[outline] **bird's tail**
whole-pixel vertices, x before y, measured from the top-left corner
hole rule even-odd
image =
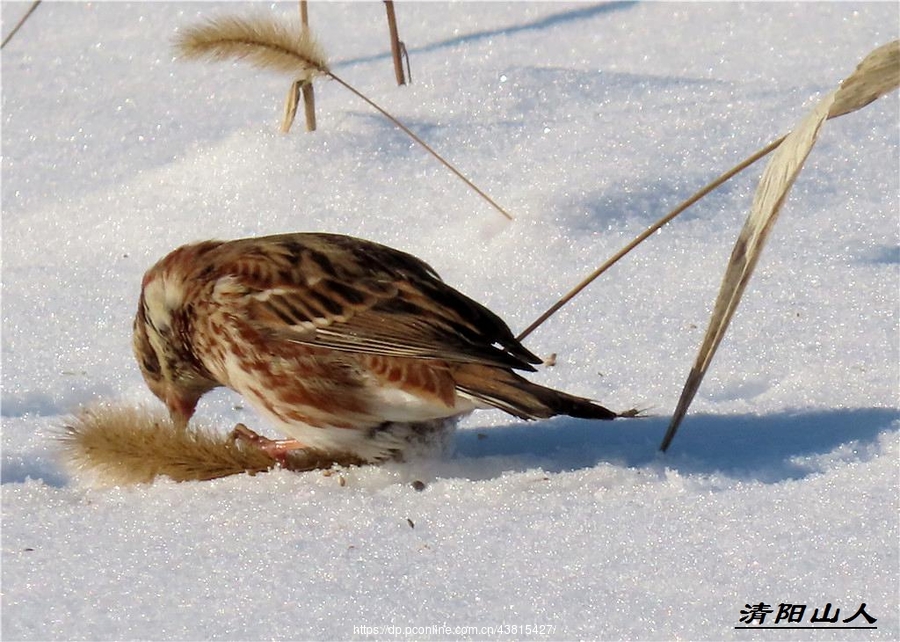
[[[453,374],[459,391],[477,401],[524,419],[546,418],[558,415],[565,415],[580,418],[609,420],[618,417],[618,414],[590,400],[542,386],[529,381],[511,371],[496,367],[473,364],[463,364]]]

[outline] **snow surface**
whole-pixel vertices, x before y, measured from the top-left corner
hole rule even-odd
[[[98,400],[153,404],[130,353],[130,327],[144,269],[184,242],[304,230],[350,233],[410,251],[434,265],[447,281],[494,309],[519,331],[596,265],[694,190],[791,127],[873,48],[899,36],[898,3],[722,4],[397,3],[400,32],[409,52],[413,84],[394,85],[382,4],[312,4],[311,18],[336,72],[407,123],[516,216],[510,224],[378,115],[332,81],[317,83],[319,132],[277,132],[287,79],[238,65],[176,62],[168,43],[176,29],[206,15],[249,9],[241,4],[44,3],[2,52],[2,639],[899,639],[900,358],[898,96],[891,96],[829,124],[793,190],[734,323],[669,454],[655,451],[698,347],[733,240],[748,209],[761,164],[703,201],[609,272],[527,339],[531,350],[560,359],[533,379],[624,409],[650,407],[649,419],[597,424],[564,418],[525,424],[498,412],[478,412],[462,422],[452,457],[344,471],[339,475],[276,473],[206,482],[92,490],[70,477],[58,460],[54,437],[70,411]],[[864,602],[877,631],[738,631],[741,608],[758,603],[808,605],[805,617],[830,602],[846,618]],[[266,430],[224,390],[203,398],[197,418],[226,429],[239,420]],[[30,3],[3,2],[2,27],[7,34]],[[296,3],[255,6],[295,17]]]

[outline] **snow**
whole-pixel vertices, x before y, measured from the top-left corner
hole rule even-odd
[[[313,3],[309,12],[335,72],[402,119],[515,216],[509,223],[390,124],[332,81],[317,83],[318,132],[277,132],[288,79],[238,65],[174,61],[169,42],[177,27],[220,11],[274,10],[294,18],[297,4],[43,3],[2,52],[2,639],[899,639],[900,333],[898,94],[828,123],[786,205],[744,301],[670,453],[656,451],[702,336],[731,245],[748,210],[761,164],[728,183],[635,251],[529,337],[526,344],[539,355],[558,354],[558,364],[532,376],[535,381],[594,398],[615,409],[649,408],[649,418],[600,424],[564,418],[526,424],[498,412],[478,412],[462,421],[452,456],[323,474],[279,472],[194,483],[92,489],[65,472],[54,439],[70,412],[95,401],[154,405],[130,353],[131,322],[144,269],[184,242],[305,230],[350,233],[412,252],[520,331],[583,276],[697,188],[790,128],[873,48],[899,36],[898,4],[397,3],[400,34],[409,49],[413,84],[394,85],[382,4]],[[807,604],[806,616],[830,603],[846,618],[865,602],[876,631],[749,631],[737,629],[744,604]],[[197,418],[225,429],[239,421],[266,430],[227,390],[204,397]],[[31,3],[3,2],[2,27],[7,34]]]

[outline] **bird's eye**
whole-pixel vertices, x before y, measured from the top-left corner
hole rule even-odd
[[[161,374],[161,370],[159,362],[154,352],[151,350],[149,354],[145,354],[141,361],[142,370],[154,378],[158,378]]]

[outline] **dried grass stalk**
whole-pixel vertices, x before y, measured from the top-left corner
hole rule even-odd
[[[765,243],[790,190],[814,145],[826,120],[858,110],[883,95],[900,87],[900,42],[895,41],[875,50],[866,57],[849,77],[842,82],[840,88],[826,96],[815,107],[782,142],[768,164],[759,183],[749,215],[734,247],[704,339],[681,395],[671,422],[660,448],[664,451],[668,448],[696,393],[735,312],[755,268]]]
[[[900,41],[894,41],[875,50],[861,62],[856,71],[843,81],[828,115],[828,120],[859,109],[881,96],[897,88],[900,65]],[[569,291],[516,337],[520,341],[524,339],[567,303],[617,262],[660,229],[711,192],[779,147],[786,137],[782,135],[706,185],[650,226]]]
[[[28,19],[41,3],[41,0],[35,0],[26,12],[0,44],[0,49],[4,48],[20,29]]]
[[[510,221],[514,218],[510,214],[423,140],[386,110],[328,69],[325,58],[308,29],[299,30],[281,23],[271,16],[262,14],[247,18],[227,16],[209,20],[202,25],[185,28],[175,40],[176,50],[185,58],[214,60],[244,59],[259,67],[293,74],[297,80],[309,82],[316,76],[326,75],[378,111],[406,134]],[[290,93],[285,104],[282,129],[289,128],[296,113],[295,95]]]
[[[85,409],[68,422],[60,439],[63,455],[67,465],[74,473],[102,485],[126,485],[150,482],[161,475],[177,481],[207,480],[242,473],[254,474],[267,471],[279,466],[279,462],[259,448],[206,428],[178,429],[164,413],[141,408],[102,405]],[[315,451],[295,451],[280,466],[296,472],[330,468],[334,465],[352,465],[360,462],[347,460],[338,461]]]
[[[399,37],[393,0],[386,0],[384,1],[389,29],[390,41],[393,62],[397,84],[401,86],[406,84],[401,56],[401,44]]]
[[[306,131],[311,132],[316,131],[317,125],[315,107],[315,92],[313,83],[306,81],[301,86],[301,91],[303,99],[306,125]]]
[[[314,86],[310,81],[302,84],[301,89],[304,105],[304,109],[307,132],[312,132],[316,130],[315,97]],[[308,0],[300,0],[299,4],[300,10],[300,17],[302,30],[309,31]]]
[[[180,55],[188,59],[205,59],[216,61],[233,59],[246,61],[260,68],[291,74],[297,79],[310,80],[315,76],[330,73],[324,53],[309,30],[285,24],[266,14],[261,14],[246,18],[235,16],[221,16],[181,30],[175,40],[175,46]]]
[[[660,229],[700,200],[739,173],[770,153],[780,145],[785,137],[781,137],[755,153],[716,178],[682,202],[664,216],[656,221],[597,268],[551,306],[515,338],[522,341],[554,314],[620,260]]]

